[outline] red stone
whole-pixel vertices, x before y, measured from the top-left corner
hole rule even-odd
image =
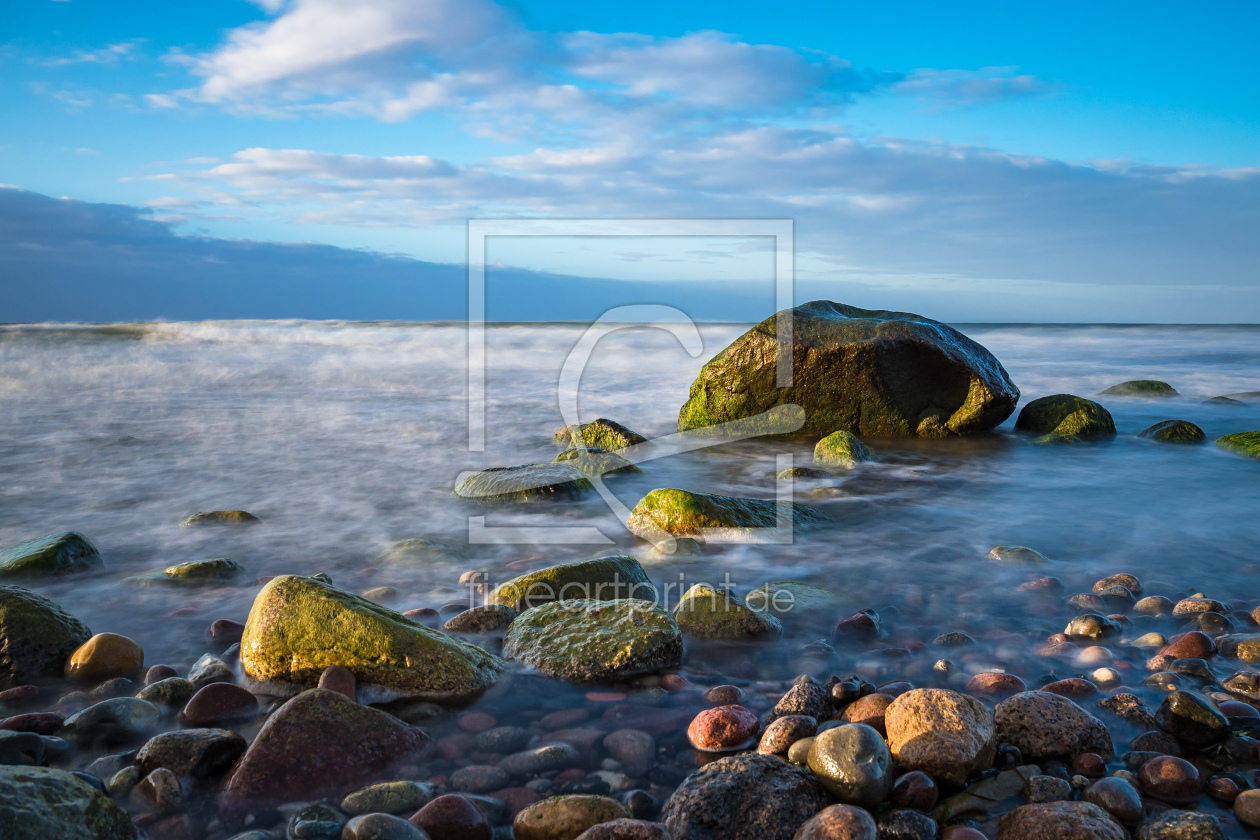
[[[694,718],[687,731],[688,738],[693,747],[699,750],[710,752],[725,751],[741,747],[750,741],[759,731],[760,725],[756,716],[744,707],[736,705],[730,705],[704,710]]]
[[[579,768],[572,768],[560,772],[553,778],[553,783],[557,785],[583,781],[586,777],[586,771]]]
[[[1237,783],[1228,777],[1222,776],[1216,776],[1209,780],[1207,788],[1208,794],[1214,798],[1231,804],[1237,797],[1241,791]]]
[[[4,730],[20,732],[32,732],[42,735],[54,735],[62,728],[65,719],[62,715],[51,712],[19,714],[0,720],[0,730]]]
[[[497,719],[488,714],[480,712],[470,712],[460,716],[457,720],[459,727],[465,731],[471,733],[479,733],[494,728],[497,724]]]
[[[1215,644],[1210,637],[1199,631],[1191,631],[1170,637],[1169,643],[1160,651],[1160,655],[1173,657],[1175,659],[1189,658],[1194,659],[1207,659],[1216,652]]]
[[[886,709],[891,705],[895,698],[889,695],[881,693],[872,693],[862,697],[845,707],[841,715],[841,719],[850,723],[862,723],[872,727],[883,737],[887,737],[885,722]]]
[[[322,671],[318,684],[319,688],[338,692],[349,699],[357,702],[357,685],[355,675],[347,669],[337,666],[331,666]]]
[[[499,799],[506,803],[507,819],[514,818],[516,814],[541,798],[538,793],[529,788],[521,787],[514,787],[491,792],[489,796]]]
[[[186,727],[203,727],[215,724],[250,719],[260,712],[255,696],[240,686],[230,683],[211,683],[198,690],[185,705],[180,714],[180,721]]]
[[[421,828],[434,840],[491,840],[493,832],[489,823],[476,806],[466,798],[457,794],[446,794],[436,798],[410,817],[409,821]]]
[[[899,680],[886,683],[877,687],[876,691],[880,693],[888,695],[894,698],[914,689],[913,683],[903,680]]]
[[[1138,774],[1140,783],[1144,792],[1151,797],[1172,804],[1182,804],[1195,800],[1203,790],[1203,784],[1197,769],[1190,762],[1171,756],[1164,755],[1151,760],[1142,766]]]
[[[912,771],[899,776],[893,785],[889,798],[890,803],[894,809],[912,809],[928,812],[935,807],[939,794],[938,788],[932,777],[921,771]]]
[[[1079,678],[1066,678],[1045,685],[1040,690],[1072,699],[1084,699],[1098,694],[1098,688],[1090,681]]]
[[[672,692],[682,690],[690,687],[690,683],[683,677],[677,674],[665,674],[661,680],[661,686],[666,690]]]
[[[32,685],[21,685],[0,692],[0,706],[19,707],[37,701],[39,697],[39,687]]]
[[[834,628],[833,635],[838,638],[865,639],[879,637],[881,630],[881,623],[878,615],[873,609],[865,609],[849,616],[839,622]]]
[[[1106,774],[1106,766],[1102,757],[1095,753],[1082,753],[1073,762],[1072,766],[1075,771],[1080,774],[1087,777],[1094,778],[1100,777]]]
[[[1003,673],[979,673],[970,678],[964,689],[968,693],[988,697],[1004,697],[1027,690],[1026,683],[1016,675]]]

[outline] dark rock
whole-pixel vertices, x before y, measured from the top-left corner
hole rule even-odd
[[[802,715],[812,717],[817,721],[823,721],[831,718],[832,708],[828,693],[810,676],[802,675],[769,712],[763,722],[766,726],[777,718],[792,715]]]
[[[1142,765],[1138,773],[1138,777],[1144,793],[1151,797],[1173,804],[1192,802],[1202,793],[1203,785],[1197,769],[1190,763],[1180,758],[1164,755],[1153,758]]]
[[[35,712],[8,717],[0,720],[0,730],[19,732],[30,732],[42,735],[56,735],[61,729],[64,723],[64,717],[60,714],[52,712]]]
[[[0,731],[0,765],[31,766],[38,766],[43,764],[45,760],[45,745],[43,736],[32,732]]]
[[[303,808],[291,816],[286,827],[286,836],[292,840],[334,840],[340,837],[342,829],[346,821],[345,817],[337,810],[327,806],[318,804]]]
[[[1155,715],[1160,726],[1180,742],[1195,749],[1203,749],[1225,739],[1230,733],[1230,724],[1210,700],[1196,693],[1181,690],[1170,693],[1165,699]]]
[[[889,796],[889,804],[896,809],[912,809],[927,812],[935,807],[939,794],[936,782],[927,774],[920,771],[911,771],[898,777],[894,783]]]
[[[182,708],[195,691],[190,681],[177,676],[173,676],[147,685],[136,694],[137,698],[157,705],[172,708]]]
[[[1081,438],[1114,436],[1116,432],[1112,416],[1104,407],[1094,401],[1068,394],[1059,394],[1033,400],[1022,408],[1015,425],[1015,430],[1041,435],[1075,436]]]
[[[342,840],[427,840],[427,835],[410,822],[393,815],[382,813],[372,813],[351,818],[346,824],[341,836]]]
[[[100,790],[69,772],[42,767],[0,766],[0,823],[7,840],[80,840],[136,840],[137,833],[129,815]]]
[[[49,677],[61,677],[68,658],[92,635],[88,627],[47,598],[18,586],[0,586],[0,689],[9,689]]]
[[[878,822],[878,840],[937,840],[940,833],[940,827],[935,820],[924,814],[914,810],[892,810],[882,815]]]
[[[1160,442],[1177,443],[1198,443],[1206,440],[1206,436],[1201,428],[1191,422],[1182,420],[1167,420],[1156,423],[1139,433],[1139,437]]]
[[[353,673],[347,669],[339,666],[330,666],[321,673],[317,686],[319,688],[337,692],[351,700],[357,702],[357,682]]]
[[[1226,836],[1215,816],[1191,811],[1169,810],[1151,817],[1140,825],[1136,834],[1137,840],[1225,840]]]
[[[1083,795],[1083,799],[1101,807],[1123,824],[1134,825],[1141,821],[1144,813],[1140,794],[1127,780],[1112,776],[1100,779],[1088,788]]]
[[[774,756],[750,754],[723,758],[706,765],[686,778],[667,802],[661,816],[675,840],[791,840],[798,827],[823,808],[827,801],[827,795],[809,771],[786,763]]]
[[[526,747],[533,736],[529,730],[518,726],[498,726],[476,734],[475,743],[477,750],[484,752],[507,754],[518,751]]]
[[[490,823],[478,808],[466,797],[456,794],[447,794],[436,798],[411,816],[409,821],[423,830],[434,840],[491,840],[492,830]]]
[[[801,715],[791,715],[775,719],[763,732],[757,748],[759,753],[786,755],[792,744],[803,738],[813,736],[817,729],[817,723],[814,718]]]
[[[513,819],[512,827],[515,840],[558,840],[577,837],[591,827],[614,820],[628,818],[629,814],[619,802],[608,797],[588,794],[572,794],[550,797],[533,803],[518,813]]]
[[[513,777],[531,776],[554,770],[560,770],[582,763],[582,755],[578,750],[567,744],[546,744],[507,756],[500,761],[498,766],[505,770]]]
[[[877,638],[881,635],[882,625],[878,613],[872,609],[865,609],[851,615],[837,623],[833,631],[833,640],[860,640]]]
[[[95,570],[103,567],[103,562],[98,551],[88,539],[77,532],[67,531],[40,537],[0,549],[0,579],[18,579],[39,578]]]
[[[891,790],[893,780],[891,773],[892,758],[885,740],[872,728],[863,724],[848,724],[817,734],[812,742],[808,757],[809,768],[822,786],[840,801],[870,808],[882,802]]]
[[[180,716],[181,723],[185,726],[196,727],[251,719],[260,713],[256,698],[247,690],[232,683],[211,683],[198,690],[182,709]]]
[[[847,805],[832,805],[817,814],[801,826],[792,840],[872,840],[877,840],[882,836],[870,814],[864,809]]]
[[[444,631],[467,634],[486,634],[506,631],[518,614],[512,607],[502,604],[489,604],[469,609],[448,620],[443,626]]]
[[[240,642],[245,628],[241,623],[225,619],[217,619],[207,629],[206,636],[207,640],[215,644],[226,647]]]
[[[158,768],[166,768],[179,776],[199,779],[218,775],[228,770],[245,751],[247,746],[245,739],[233,732],[221,729],[189,729],[163,733],[153,737],[136,753],[135,763],[145,775]]]
[[[1042,803],[1068,800],[1072,798],[1073,788],[1069,781],[1049,775],[1034,775],[1025,780],[1023,791],[1024,798],[1031,803]]]
[[[61,731],[61,735],[79,746],[110,745],[134,742],[148,735],[160,725],[161,714],[157,707],[151,703],[135,698],[116,698],[92,705],[67,719]]]

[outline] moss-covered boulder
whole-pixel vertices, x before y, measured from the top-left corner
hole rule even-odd
[[[637,465],[617,454],[600,448],[586,447],[575,447],[562,452],[554,459],[554,463],[567,463],[575,467],[584,475],[588,477],[599,475],[625,473],[637,473],[642,471]]]
[[[648,576],[636,558],[626,555],[610,555],[577,562],[560,564],[523,575],[500,585],[488,596],[487,603],[506,605],[519,612],[550,602],[563,599],[586,600],[612,600],[628,598],[654,598],[654,593]]]
[[[332,665],[349,669],[357,679],[359,698],[367,703],[407,696],[434,699],[471,699],[493,684],[505,664],[497,657],[476,646],[431,629],[396,612],[312,578],[287,575],[268,581],[256,598],[242,635],[240,660],[246,676],[286,693],[317,685],[321,672]]]
[[[134,840],[138,835],[130,815],[105,794],[83,779],[68,771],[43,767],[0,765],[0,835],[9,840]]]
[[[1237,454],[1253,458],[1260,459],[1260,431],[1250,431],[1223,436],[1217,440],[1218,448]]]
[[[817,443],[814,450],[814,462],[818,464],[847,467],[852,467],[859,463],[877,460],[877,455],[867,447],[853,434],[843,430],[832,433]]]
[[[51,600],[21,587],[0,585],[0,690],[32,683],[47,677],[60,677],[70,656],[92,636],[90,629]]]
[[[692,492],[674,488],[663,488],[650,491],[632,510],[627,520],[627,527],[636,535],[658,543],[663,534],[688,537],[703,541],[706,532],[713,529],[742,530],[777,527],[777,502],[770,500],[753,499]],[[806,527],[826,521],[827,517],[819,511],[808,506],[790,503],[793,527]]]
[[[1159,398],[1180,396],[1178,392],[1168,383],[1156,380],[1131,380],[1110,387],[1100,392],[1100,396],[1141,397],[1148,397]]]
[[[733,593],[703,584],[695,584],[683,595],[673,611],[673,618],[684,635],[703,640],[728,641],[777,638],[782,635],[782,625],[772,614],[751,607]]]
[[[560,428],[553,435],[553,444],[567,448],[586,447],[597,448],[609,451],[615,451],[634,445],[646,443],[647,438],[614,421],[604,418],[600,418],[590,423],[569,425]]]
[[[36,538],[0,549],[0,579],[18,579],[60,575],[102,568],[103,562],[95,546],[79,532],[67,531]]]
[[[219,510],[195,513],[183,521],[180,526],[184,528],[193,527],[200,527],[218,525],[252,525],[261,523],[260,519],[247,511],[236,509],[230,510]]]
[[[1068,394],[1060,394],[1040,398],[1029,403],[1021,410],[1015,425],[1015,430],[1040,435],[1072,435],[1082,438],[1112,436],[1116,434],[1113,418],[1103,406],[1091,400]]]
[[[1083,438],[1073,434],[1047,434],[1036,437],[1031,440],[1032,444],[1038,446],[1076,446],[1085,445],[1089,442]]]
[[[577,467],[568,463],[551,463],[491,468],[468,474],[459,481],[452,493],[458,498],[487,503],[517,502],[545,499],[576,499],[592,489],[593,485]]]
[[[514,621],[504,639],[503,653],[505,657],[534,667],[547,676],[575,683],[608,682],[676,666],[681,663],[684,646],[679,626],[663,608],[652,602],[636,600],[605,601],[589,600],[567,600],[553,602],[527,610]]]
[[[1206,441],[1206,436],[1200,427],[1188,421],[1178,420],[1167,420],[1155,424],[1139,433],[1139,437],[1160,442],[1183,443],[1196,443]]]
[[[828,301],[815,301],[773,315],[736,340],[702,368],[679,415],[679,431],[710,426],[759,414],[779,405],[797,404],[807,412],[801,432],[822,436],[843,429],[864,436],[925,436],[967,435],[988,431],[1006,419],[1014,409],[1020,394],[997,359],[984,347],[944,324],[914,314],[861,309]],[[777,321],[791,313],[793,386],[777,388]]]

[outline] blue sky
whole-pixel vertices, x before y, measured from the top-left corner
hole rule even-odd
[[[486,0],[212,0],[191,6],[140,2],[13,0],[0,13],[0,184],[103,206],[71,209],[84,251],[126,238],[135,207],[204,255],[217,239],[326,245],[391,254],[432,264],[460,263],[467,217],[790,217],[796,220],[798,277],[813,290],[857,305],[911,309],[950,320],[1260,321],[1260,80],[1250,56],[1260,33],[1260,7],[1250,3],[970,4],[730,3],[490,2]],[[523,271],[644,282],[766,283],[765,248],[733,241],[501,242],[491,258]],[[151,297],[153,288],[118,270],[107,279],[81,260],[46,265],[39,276]],[[49,237],[0,219],[0,258],[57,239]],[[58,308],[53,298],[19,311],[22,318],[92,318],[92,306]],[[171,311],[195,318],[197,307],[170,289]],[[11,194],[0,212],[25,212],[29,198]],[[279,304],[243,316],[287,314]],[[20,277],[0,278],[21,299]]]

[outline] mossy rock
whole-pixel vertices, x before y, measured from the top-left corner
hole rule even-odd
[[[648,442],[645,437],[614,421],[604,418],[600,418],[590,423],[567,425],[557,430],[553,435],[553,444],[567,448],[587,447],[613,451]]]
[[[47,677],[61,677],[69,657],[93,635],[89,628],[48,598],[17,586],[0,585],[0,690],[33,683]]]
[[[749,607],[742,599],[727,590],[719,590],[705,584],[695,584],[683,595],[673,611],[673,617],[683,634],[696,639],[730,641],[779,638],[782,634],[782,626],[778,619],[766,612]]]
[[[832,478],[832,474],[828,471],[815,468],[805,467],[792,467],[770,474],[769,477],[777,479],[799,478],[814,479]]]
[[[1204,404],[1211,405],[1224,405],[1234,407],[1245,407],[1246,403],[1228,396],[1215,396],[1204,401]]]
[[[95,546],[79,532],[67,531],[32,539],[0,549],[0,579],[10,578],[17,579],[53,576],[93,570],[103,568],[103,562]]]
[[[1154,397],[1159,398],[1180,396],[1178,392],[1168,383],[1156,380],[1131,380],[1110,387],[1100,392],[1100,396],[1143,397]]]
[[[1112,416],[1101,404],[1084,398],[1067,394],[1059,394],[1040,398],[1029,403],[1021,410],[1015,425],[1015,430],[1040,435],[1068,435],[1084,438],[1114,436],[1116,432]]]
[[[1188,421],[1176,420],[1167,420],[1155,424],[1139,433],[1139,437],[1160,442],[1183,443],[1198,443],[1206,440],[1206,436],[1200,427]]]
[[[605,601],[589,600],[555,601],[527,610],[513,622],[504,639],[503,653],[505,657],[536,668],[547,676],[575,683],[592,683],[613,681],[677,666],[681,663],[684,647],[680,629],[671,616],[655,602],[636,600]]]
[[[1045,434],[1032,439],[1031,444],[1039,446],[1076,446],[1086,444],[1088,441],[1081,437],[1071,434]]]
[[[505,664],[497,657],[476,646],[431,629],[396,612],[313,578],[285,575],[268,582],[256,597],[242,636],[240,660],[247,677],[288,693],[316,685],[325,667],[340,666],[352,671],[359,684],[359,698],[366,703],[405,697],[458,700],[475,697],[495,682]]]
[[[1225,435],[1217,440],[1218,448],[1237,454],[1253,458],[1260,459],[1260,430]]]
[[[998,562],[1015,565],[1041,565],[1051,562],[1048,558],[1036,550],[1022,546],[1014,545],[1000,545],[993,548],[988,554],[988,559]]]
[[[702,556],[703,550],[699,542],[689,538],[670,538],[662,541],[649,549],[645,556],[647,560],[655,562],[664,562]]]
[[[453,564],[466,562],[467,558],[462,552],[442,542],[426,538],[413,538],[394,542],[383,550],[378,559],[382,565],[397,566],[426,566],[436,564]]]
[[[194,586],[227,582],[239,576],[245,569],[242,565],[228,558],[215,558],[203,560],[189,561],[171,566],[160,572],[127,578],[123,582],[144,585],[175,585]]]
[[[44,767],[0,765],[0,832],[6,840],[135,840],[138,835],[130,815],[105,794],[81,778],[68,771]]]
[[[563,451],[554,459],[553,463],[568,463],[575,467],[588,478],[599,475],[625,473],[638,473],[642,471],[638,466],[615,453],[599,448],[577,447]]]
[[[878,456],[851,433],[846,431],[837,431],[820,440],[816,445],[814,451],[814,462],[820,464],[848,467],[864,462],[876,461]]]
[[[799,405],[806,413],[801,433],[823,436],[838,430],[874,437],[968,435],[989,431],[1007,418],[1016,406],[1020,394],[999,362],[988,350],[947,325],[910,313],[868,310],[827,301],[816,301],[774,314],[736,340],[702,368],[679,415],[678,430],[684,431],[712,426],[760,414],[778,406]],[[777,321],[791,313],[793,384],[785,389],[777,387]]]
[[[260,524],[262,520],[247,511],[241,510],[215,510],[217,511],[200,512],[193,514],[183,521],[180,526],[184,528],[214,525],[247,525]]]
[[[636,535],[657,542],[662,533],[677,537],[684,536],[703,541],[707,529],[745,530],[756,528],[772,528],[777,526],[777,505],[776,501],[723,496],[694,492],[673,488],[662,488],[649,492],[632,510],[627,520],[627,526]],[[816,509],[790,502],[793,527],[805,527],[826,521],[827,517]]]
[[[492,468],[468,474],[456,486],[452,494],[459,498],[487,503],[494,503],[548,499],[576,499],[592,489],[593,485],[577,467],[567,463],[551,463]]]
[[[519,612],[563,598],[586,600],[611,600],[636,597],[650,598],[654,596],[648,576],[636,559],[627,555],[613,555],[552,566],[518,577],[499,586],[488,596],[487,603],[506,605]]]

